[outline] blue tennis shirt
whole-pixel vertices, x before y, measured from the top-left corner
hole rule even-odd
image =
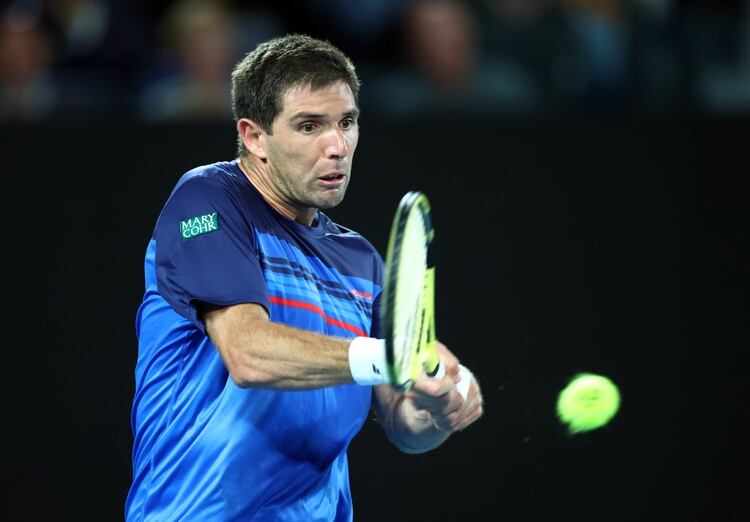
[[[194,169],[181,177],[160,214],[145,255],[145,295],[137,313],[138,359],[135,374],[136,384],[131,420],[133,435],[133,480],[126,502],[127,521],[219,521],[242,520],[305,521],[352,520],[352,510],[346,450],[368,416],[371,399],[371,386],[345,385],[305,391],[285,391],[257,388],[242,389],[234,384],[197,311],[200,303],[227,305],[251,302],[266,307],[271,321],[346,339],[374,332],[373,308],[380,291],[383,263],[379,253],[360,235],[337,225],[319,211],[315,225],[310,228],[278,215],[262,198],[234,162],[223,162]]]

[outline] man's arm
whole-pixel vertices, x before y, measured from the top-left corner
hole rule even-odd
[[[351,340],[322,335],[271,322],[266,311],[261,305],[245,303],[223,307],[205,307],[203,315],[207,333],[219,352],[233,381],[240,387],[261,387],[281,389],[309,389],[350,383],[354,382],[349,365],[348,350]]]
[[[438,349],[442,364],[446,365],[446,375],[440,380],[426,378],[418,381],[411,390],[404,395],[389,385],[379,385],[374,388],[376,414],[388,437],[395,446],[405,453],[423,453],[438,447],[454,432],[462,430],[475,421],[483,414],[483,399],[476,379],[469,373],[465,373],[462,378],[471,380],[465,401],[456,388],[459,371],[457,359],[449,352],[445,346],[438,342]]]

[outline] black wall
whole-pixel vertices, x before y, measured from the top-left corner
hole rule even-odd
[[[399,520],[406,509],[421,519],[530,521],[749,520],[746,473],[749,465],[747,371],[740,358],[748,346],[748,141],[750,121],[631,116],[529,121],[439,121],[392,124],[364,119],[350,192],[342,205],[330,213],[336,220],[364,234],[383,252],[393,211],[405,190],[422,189],[432,201],[438,243],[437,334],[479,377],[485,396],[486,416],[431,454],[404,456],[391,447],[374,421],[369,422],[349,450],[356,520]],[[142,257],[157,214],[177,178],[192,166],[234,157],[234,134],[231,126],[140,126],[114,123],[97,127],[50,125],[0,128],[5,163],[3,192],[5,284],[5,451],[10,463],[2,477],[6,510],[20,520],[120,520],[130,478],[130,406],[136,350],[134,315],[142,293]],[[554,417],[555,396],[571,376],[582,371],[602,372],[619,384],[624,399],[619,415],[602,430],[570,438]]]

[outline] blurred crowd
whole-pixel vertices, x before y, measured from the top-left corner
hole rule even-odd
[[[719,114],[750,113],[750,0],[277,0],[273,1],[203,0],[0,0],[0,121],[38,122],[47,119],[82,121],[113,117],[146,121],[187,120],[226,120],[230,117],[229,76],[234,64],[260,41],[289,32],[302,32],[333,41],[353,58],[363,81],[362,112],[395,117],[443,117],[452,113],[482,116],[544,114],[571,111],[692,111]]]

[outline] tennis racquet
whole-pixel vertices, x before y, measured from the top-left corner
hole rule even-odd
[[[396,387],[404,391],[410,389],[416,380],[425,375],[438,378],[444,374],[436,349],[434,310],[434,293],[435,271],[431,253],[434,235],[428,198],[420,191],[411,191],[403,196],[397,208],[390,233],[385,262],[385,274],[380,312],[385,341],[387,363],[390,382]]]

